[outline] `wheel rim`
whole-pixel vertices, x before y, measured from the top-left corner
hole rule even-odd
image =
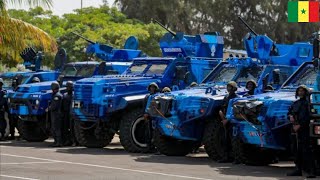
[[[146,127],[147,129],[146,124],[143,117],[140,117],[133,123],[132,128],[131,135],[133,140],[135,144],[143,148],[147,148],[148,146],[146,140],[145,133]]]

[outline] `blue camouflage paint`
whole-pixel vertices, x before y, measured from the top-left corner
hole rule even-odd
[[[183,89],[193,82],[201,82],[204,77],[215,67],[222,58],[223,50],[223,37],[218,34],[211,35],[207,34],[201,35],[191,36],[178,33],[174,36],[168,32],[160,39],[160,47],[164,57],[135,58],[131,67],[119,76],[97,76],[77,81],[75,85],[75,91],[73,115],[75,119],[82,121],[89,121],[96,122],[100,120],[104,121],[108,121],[113,112],[118,112],[125,109],[131,101],[142,101],[144,97],[148,92],[147,87],[150,83],[155,82],[162,88],[167,86],[176,89]],[[176,69],[183,66],[189,74],[182,79],[177,77]],[[139,73],[135,73],[134,69],[139,66],[143,67]],[[157,74],[156,67],[167,67]]]
[[[65,85],[67,81],[75,81],[79,80],[83,78],[87,78],[99,74],[99,63],[95,61],[87,61],[85,62],[74,62],[66,64],[61,71],[53,71],[54,76],[47,72],[35,77],[40,77],[40,83],[36,83],[25,85],[20,85],[17,91],[9,93],[8,97],[10,100],[9,109],[11,114],[19,116],[26,116],[30,117],[35,116],[42,116],[46,114],[45,109],[49,106],[49,102],[51,98],[52,93],[50,84],[55,81],[62,76],[62,86],[66,86]],[[120,74],[124,72],[131,64],[132,59],[141,56],[145,56],[140,50],[128,49],[115,49],[109,46],[103,44],[95,43],[90,43],[87,48],[87,54],[95,54],[99,58],[106,61],[104,68],[105,68],[105,74]],[[23,120],[33,120],[30,118],[23,118]],[[65,88],[59,89],[64,93]]]
[[[262,89],[263,85],[262,81],[267,77],[267,82],[272,85],[275,89],[279,89],[286,79],[296,70],[297,66],[312,59],[312,45],[309,43],[295,43],[291,45],[285,45],[275,44],[266,36],[259,35],[257,36],[250,34],[250,39],[247,35],[244,40],[245,45],[249,58],[230,58],[225,62],[221,62],[204,80],[200,86],[180,91],[155,95],[149,99],[148,105],[146,111],[152,114],[152,118],[153,128],[157,130],[163,135],[174,138],[178,140],[188,140],[196,142],[202,141],[205,124],[206,120],[213,120],[215,116],[218,116],[218,111],[224,97],[227,93],[225,86],[228,81],[236,81],[239,87],[237,93],[241,95],[245,93],[245,83],[252,79],[256,81],[258,85],[255,94],[262,93]],[[168,103],[169,100],[171,102],[168,115],[161,114],[154,110],[153,103],[157,104],[161,107],[163,103]],[[280,69],[280,84],[273,84],[273,69]],[[258,76],[251,76],[255,73],[247,67],[260,67],[260,71]],[[276,47],[278,53],[271,52],[272,45]],[[242,72],[251,74],[251,75],[240,78]],[[230,73],[223,74],[228,71]],[[231,69],[233,66],[234,70]]]
[[[315,85],[318,74],[318,70],[314,68],[313,64],[310,62],[306,62],[300,66],[297,70],[283,85],[279,91],[258,95],[247,98],[232,99],[229,103],[227,117],[234,127],[234,132],[233,134],[234,138],[241,138],[242,141],[247,144],[256,145],[256,147],[275,150],[287,150],[290,144],[290,134],[291,124],[289,121],[287,116],[288,110],[292,103],[296,100],[295,93],[297,87],[303,84],[312,89]],[[235,118],[233,111],[233,104],[240,101],[261,101],[263,104],[261,111],[258,115],[258,120],[261,124],[254,124],[254,126],[246,121]]]

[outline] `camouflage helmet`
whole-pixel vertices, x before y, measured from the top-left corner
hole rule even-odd
[[[38,77],[34,77],[32,80],[33,83],[37,83],[41,81],[40,80]]]
[[[51,85],[51,89],[54,90],[56,90],[60,88],[60,86],[58,82],[53,82]]]
[[[171,92],[171,89],[168,87],[166,87],[162,89],[162,93],[169,92]]]
[[[72,81],[67,81],[66,86],[67,87],[73,88],[74,84]]]
[[[147,89],[149,90],[147,91],[150,91],[150,87],[153,86],[155,87],[156,91],[159,91],[159,86],[154,82],[150,84],[149,84]]]
[[[231,81],[229,82],[228,82],[227,86],[231,86],[235,92],[236,90],[237,92],[237,83],[235,81]]]
[[[253,88],[256,88],[257,87],[257,83],[253,80],[249,80],[248,82],[247,80],[246,86],[246,90],[248,88],[248,84],[251,83],[253,84]]]
[[[4,81],[1,77],[0,80],[0,84],[2,84],[3,86],[4,82]]]
[[[190,87],[193,87],[199,85],[195,82],[192,82],[190,85]]]
[[[298,93],[299,89],[303,89],[305,92],[307,97],[308,95],[309,97],[310,92],[308,87],[305,85],[300,85],[296,90],[295,97],[297,98],[298,97]]]

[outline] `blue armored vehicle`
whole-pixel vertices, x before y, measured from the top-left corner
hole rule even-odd
[[[56,79],[58,75],[58,73],[53,71],[45,71],[41,70],[41,62],[43,58],[42,52],[37,53],[34,49],[29,47],[29,48],[24,49],[20,54],[20,55],[24,61],[23,65],[25,66],[26,71],[11,72],[7,72],[0,75],[0,79],[1,77],[4,81],[4,85],[3,88],[7,90],[9,92],[15,89],[18,85],[32,83],[32,80],[36,77],[40,78],[44,73],[45,75],[46,76],[42,78],[51,81]],[[15,80],[19,82],[15,82],[12,80]]]
[[[291,140],[290,140],[292,124],[287,116],[289,109],[293,102],[297,100],[295,96],[296,90],[300,85],[305,85],[312,90],[319,82],[317,77],[319,73],[318,68],[317,61],[319,53],[319,46],[315,46],[316,44],[320,43],[315,40],[313,52],[314,56],[314,62],[306,62],[300,66],[297,70],[283,85],[279,91],[277,91],[246,98],[238,98],[230,101],[227,116],[233,127],[232,144],[234,155],[241,163],[250,164],[264,165],[272,163],[279,156],[286,154],[290,156],[290,148]],[[317,92],[313,92],[312,99],[315,105],[314,110],[314,123],[311,123],[311,136],[317,137],[317,126],[318,122],[316,113],[317,114],[319,107],[318,100],[319,96]]]
[[[222,104],[224,97],[227,93],[226,85],[230,81],[235,81],[238,86],[237,94],[246,94],[245,86],[248,80],[253,80],[257,82],[256,94],[263,93],[267,86],[271,86],[275,89],[279,89],[286,79],[296,70],[297,66],[312,59],[312,45],[309,43],[296,43],[289,45],[276,44],[270,40],[267,36],[257,34],[252,30],[244,39],[245,47],[249,57],[247,58],[230,58],[225,62],[221,62],[202,82],[199,86],[176,92],[155,95],[149,100],[146,112],[152,116],[152,124],[154,131],[154,144],[160,153],[171,156],[182,156],[188,154],[195,148],[203,144],[208,155],[213,159],[219,159],[221,155],[216,149],[217,137],[215,129],[220,126],[219,115],[218,113]],[[220,134],[227,134],[222,131]]]
[[[192,36],[181,33],[168,32],[160,39],[160,46],[164,57],[135,58],[133,63],[122,75],[114,76],[103,76],[84,79],[77,81],[75,85],[73,115],[79,143],[87,147],[104,147],[110,143],[115,133],[120,133],[120,139],[121,143],[125,149],[130,152],[147,152],[150,150],[145,141],[144,134],[145,123],[143,121],[143,113],[144,109],[143,102],[144,98],[148,92],[147,87],[150,83],[157,83],[160,88],[169,87],[175,90],[185,88],[193,82],[200,82],[218,63],[222,59],[223,53],[223,37],[216,32]],[[133,128],[137,131],[131,134]]]
[[[126,70],[131,64],[132,58],[144,56],[144,54],[139,50],[135,49],[138,42],[135,37],[130,37],[127,41],[125,47],[130,49],[115,49],[107,45],[95,43],[77,34],[77,35],[86,40],[90,43],[87,49],[87,54],[93,54],[105,61],[100,63],[95,61],[75,62],[65,64],[66,60],[66,54],[64,50],[59,50],[55,60],[55,67],[57,75],[53,80],[40,79],[39,83],[28,84],[20,85],[16,91],[8,94],[9,108],[11,114],[16,115],[19,119],[18,121],[20,133],[23,139],[30,141],[42,141],[48,138],[50,126],[47,112],[45,111],[48,107],[52,95],[51,86],[52,82],[58,81],[61,85],[61,90],[62,94],[65,90],[65,85],[67,81],[76,81],[83,78],[87,78],[96,75],[110,75],[119,74]]]

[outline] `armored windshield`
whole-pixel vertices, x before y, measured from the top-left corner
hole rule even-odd
[[[83,65],[69,65],[65,66],[65,67],[62,72],[62,75],[66,76],[70,76],[85,77],[91,77],[93,74],[96,68],[96,66],[94,65],[89,65],[85,64]]]
[[[262,73],[263,69],[263,67],[261,66],[252,66],[254,67],[243,68],[240,73],[240,75],[236,78],[236,82],[241,83],[245,83],[250,80],[257,80],[261,73]]]
[[[12,78],[10,77],[11,78],[7,77],[2,77],[3,81],[4,81],[3,88],[8,88],[12,87]]]
[[[311,87],[315,84],[318,72],[317,71],[313,66],[312,64],[307,64],[307,65],[300,69],[296,72],[294,74],[286,83],[283,87],[284,88],[295,88],[299,86],[300,85],[306,85],[310,87]]]
[[[0,77],[3,79],[4,83],[3,88],[8,89],[6,88],[11,88],[12,86],[13,78],[15,77]],[[21,83],[19,84],[24,84],[25,82],[30,76],[22,76]]]
[[[75,76],[77,72],[77,68],[74,66],[65,66],[61,74],[65,76]]]
[[[155,64],[151,65],[146,73],[146,75],[152,75],[157,74],[155,75],[163,74],[168,65],[166,64]]]
[[[218,82],[228,82],[232,80],[235,76],[237,72],[237,68],[233,66],[223,66],[223,68],[220,68],[218,71],[216,76],[213,76],[213,78],[209,80],[209,81],[217,83]]]
[[[79,68],[78,66],[78,72],[77,70],[76,76],[81,77],[91,77],[94,73],[96,69],[96,65],[86,65]]]
[[[128,71],[130,74],[142,74],[148,66],[148,64],[133,64]]]

